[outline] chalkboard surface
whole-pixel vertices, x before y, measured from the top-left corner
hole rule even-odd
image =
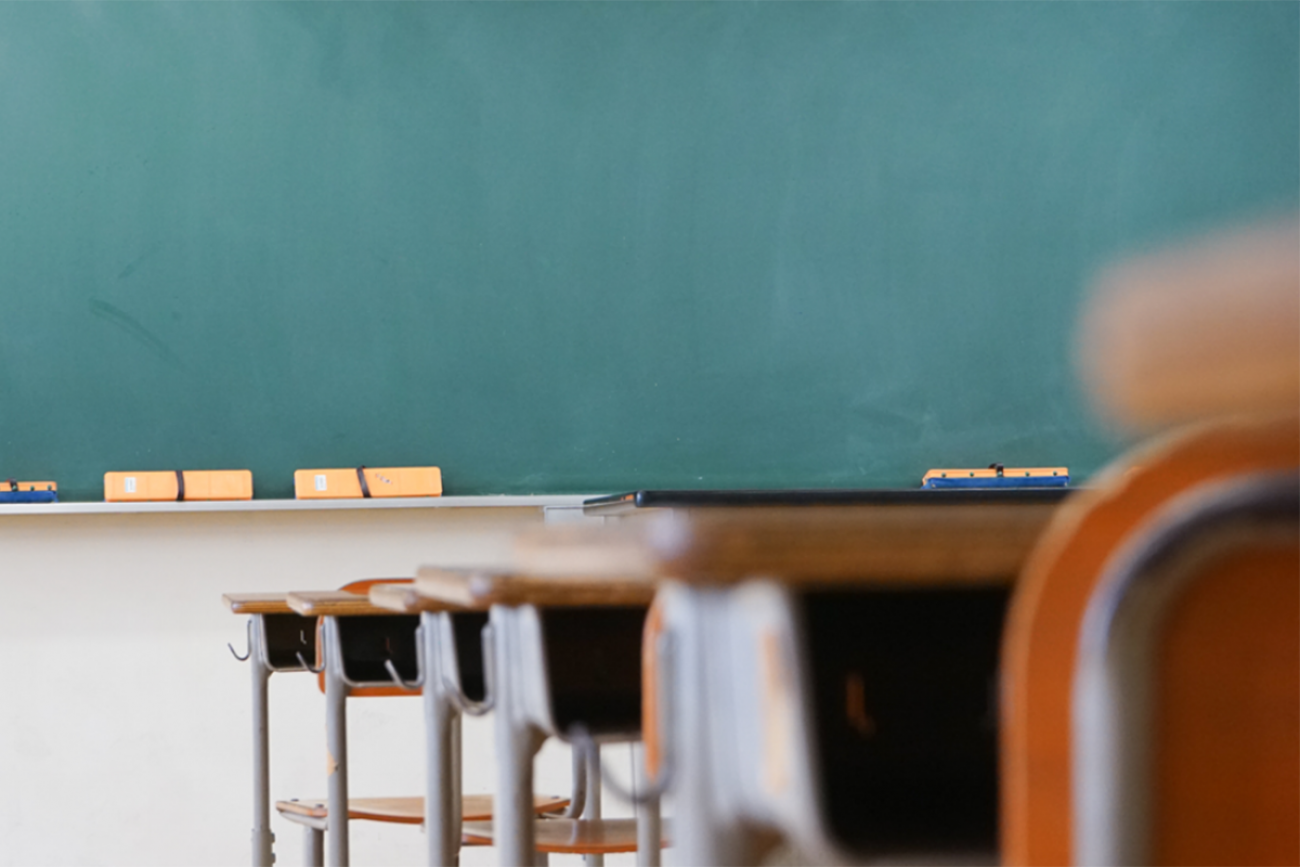
[[[611,491],[625,488],[907,487],[932,465],[1067,465],[1081,479],[1122,446],[1093,424],[1071,368],[1072,323],[1086,281],[1109,259],[1217,226],[1296,209],[1300,183],[1297,4],[156,4],[0,4],[0,476],[59,480],[65,498],[99,499],[104,470],[251,468],[258,497],[290,497],[295,467],[441,465],[448,494]]]

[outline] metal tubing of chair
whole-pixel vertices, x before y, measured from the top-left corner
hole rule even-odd
[[[327,723],[328,821],[327,855],[330,867],[347,867],[349,860],[346,710],[347,686],[344,679],[337,620],[333,617],[324,617],[323,644],[325,656]]]
[[[310,826],[304,826],[303,841],[303,864],[307,867],[323,867],[324,859],[324,831]]]
[[[602,781],[601,746],[596,742],[591,750],[586,751],[586,764],[585,773],[587,780],[587,795],[581,818],[587,820],[599,820],[602,816]],[[604,867],[604,854],[586,854],[584,858],[585,867]]]
[[[440,666],[439,653],[439,619],[435,613],[423,612],[419,636],[420,668],[424,685],[423,700],[426,733],[426,765],[425,826],[428,863],[434,867],[449,867],[456,862],[460,843],[459,825],[454,804],[460,797],[456,784],[452,711],[438,676]]]
[[[274,861],[273,847],[274,835],[270,828],[269,739],[268,685],[271,672],[265,647],[262,615],[251,615],[248,625],[248,658],[252,672],[253,783],[252,864],[256,867],[271,867]]]
[[[508,622],[511,612],[501,606],[493,606],[490,615],[493,628],[495,679],[496,694],[494,726],[498,767],[493,820],[499,864],[503,867],[527,867],[536,863],[533,799],[533,758],[537,748],[537,734],[525,716],[518,678],[519,653],[513,645],[516,637]]]
[[[587,773],[587,765],[584,751],[587,746],[574,743],[571,748],[571,792],[568,806],[558,814],[560,818],[581,818],[586,805],[587,791],[586,787]]]
[[[661,867],[661,851],[662,829],[659,799],[656,797],[645,800],[637,800],[635,808],[637,824],[637,867]],[[634,792],[639,793],[644,792],[647,785],[647,774],[645,766],[644,747],[639,743],[632,746],[630,750],[632,759]]]

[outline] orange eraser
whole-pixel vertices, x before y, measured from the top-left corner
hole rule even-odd
[[[152,501],[251,500],[253,496],[252,472],[247,470],[188,471],[110,472],[104,475],[104,497],[106,501]]]
[[[350,469],[303,469],[295,472],[295,496],[300,499],[329,498],[356,498],[425,497],[440,496],[442,492],[441,474],[439,467],[418,467],[376,468],[363,467]],[[363,490],[362,478],[367,490]]]

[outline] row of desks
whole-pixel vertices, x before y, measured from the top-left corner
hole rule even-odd
[[[450,863],[459,835],[451,781],[454,717],[489,703],[496,717],[498,788],[494,835],[503,864],[533,863],[532,757],[545,736],[627,740],[647,733],[649,771],[676,799],[673,839],[681,863],[750,863],[775,830],[816,861],[841,861],[921,850],[988,855],[996,835],[996,705],[994,693],[998,643],[1009,587],[1065,490],[891,492],[670,494],[611,498],[588,505],[590,516],[630,518],[545,526],[516,536],[507,569],[422,568],[411,584],[375,584],[368,598],[351,593],[294,594],[288,601],[300,615],[324,617],[327,706],[342,709],[329,695],[391,686],[391,677],[424,685],[429,782],[425,820],[432,863]],[[387,666],[330,664],[329,649],[346,617],[374,616],[380,609],[421,616],[419,646]],[[490,612],[487,642],[473,690],[447,667],[475,650],[453,612]],[[658,838],[657,805],[648,800],[641,811],[643,863],[654,863]],[[331,862],[347,861],[346,823],[331,824]],[[333,767],[345,766],[346,740],[338,719],[330,725]],[[271,613],[284,600],[239,597],[238,611]],[[331,801],[346,804],[346,771],[331,775]],[[656,604],[641,658],[646,606]],[[648,675],[642,708],[642,662]]]

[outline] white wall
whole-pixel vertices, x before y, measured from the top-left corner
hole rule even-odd
[[[249,862],[251,819],[250,669],[232,659],[225,642],[244,650],[244,618],[230,614],[221,603],[222,592],[329,589],[362,577],[410,576],[424,562],[455,566],[502,550],[511,529],[543,518],[538,507],[274,511],[0,515],[0,659],[4,659],[4,687],[0,707],[0,864],[240,864]],[[423,793],[420,702],[415,697],[351,701],[349,777],[353,796],[415,795]],[[271,679],[271,798],[324,796],[324,707],[313,677],[288,673]],[[355,822],[351,833],[354,864],[423,864],[421,829]],[[490,718],[464,721],[466,792],[491,792],[494,779]],[[551,742],[537,762],[537,790],[564,794],[569,788],[568,748]],[[278,865],[301,864],[301,829],[273,815]],[[469,849],[462,860],[468,866],[495,863],[494,851]],[[607,749],[606,763],[626,770],[627,750]],[[606,815],[631,815],[606,795]],[[629,855],[606,863],[633,863]]]

